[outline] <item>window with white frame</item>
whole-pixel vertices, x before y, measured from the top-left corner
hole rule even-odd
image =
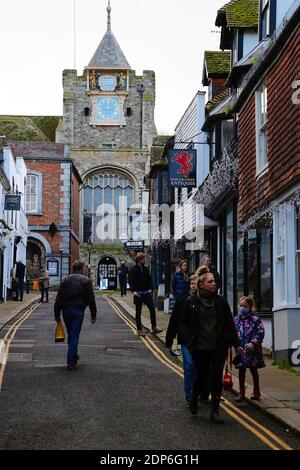
[[[257,146],[257,175],[261,172],[267,167],[268,161],[268,133],[267,129],[268,119],[268,107],[267,88],[265,84],[256,92],[256,114]]]
[[[282,212],[278,212],[275,216],[276,238],[276,280],[277,282],[276,291],[278,303],[281,304],[286,300],[286,222],[286,214],[283,210]]]
[[[261,39],[262,39],[270,35],[270,0],[262,0],[261,11]]]
[[[26,196],[26,213],[33,214],[37,214],[41,212],[41,175],[36,173],[27,173]]]

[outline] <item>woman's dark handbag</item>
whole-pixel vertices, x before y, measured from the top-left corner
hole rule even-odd
[[[232,390],[233,386],[232,371],[232,350],[230,347],[229,354],[229,359],[227,354],[227,358],[226,365],[223,381],[224,390],[227,391],[228,391]]]

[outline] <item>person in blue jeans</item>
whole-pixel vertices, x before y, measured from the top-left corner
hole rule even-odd
[[[86,307],[89,306],[91,314],[91,323],[95,325],[97,311],[94,293],[91,280],[83,274],[85,266],[82,261],[76,261],[72,267],[73,273],[65,278],[59,288],[54,306],[55,320],[60,322],[60,317],[61,311],[68,334],[67,368],[70,371],[77,369],[77,363],[79,359],[78,350],[78,344]]]
[[[194,275],[189,278],[189,294],[178,299],[175,304],[169,323],[166,335],[166,345],[169,349],[172,356],[174,353],[172,347],[174,339],[177,335],[177,340],[181,347],[181,351],[183,360],[184,378],[184,395],[188,406],[193,383],[195,382],[196,370],[194,362],[186,343],[185,332],[180,327],[179,319],[186,301],[190,296],[197,295],[197,283],[198,277]]]

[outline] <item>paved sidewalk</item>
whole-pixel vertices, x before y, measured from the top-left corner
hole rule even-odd
[[[273,365],[273,360],[265,357],[266,367],[259,371],[262,396],[259,401],[253,401],[247,398],[247,401],[252,405],[260,409],[270,416],[281,423],[288,429],[300,435],[300,369],[298,373],[293,373],[287,370],[281,370],[276,366]],[[117,300],[120,305],[127,310],[128,314],[135,318],[135,311],[132,296],[129,292],[126,297],[121,297],[120,294],[114,294],[113,298]],[[165,336],[169,321],[169,315],[163,312],[157,311],[157,325],[164,331],[156,336],[163,342],[165,342]],[[143,306],[142,313],[142,323],[145,328],[151,330],[150,316],[147,307]],[[239,388],[237,375],[237,371],[234,367],[233,371],[234,393],[237,393]],[[246,395],[251,396],[252,390],[250,372],[248,371],[247,379],[250,379],[246,386]],[[176,342],[174,342],[174,348],[177,348]]]
[[[27,294],[25,292],[23,301],[14,301],[10,300],[5,303],[0,303],[0,330],[4,328],[7,323],[16,316],[23,310],[27,308],[32,303],[40,298],[40,294],[35,293],[31,293]]]

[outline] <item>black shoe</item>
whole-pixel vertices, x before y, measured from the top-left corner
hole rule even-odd
[[[211,422],[215,424],[222,424],[225,422],[220,418],[219,413],[220,412],[212,411],[210,417]]]
[[[209,393],[201,393],[200,396],[200,402],[204,402],[205,403],[209,401]]]
[[[189,407],[191,414],[196,415],[198,410],[198,397],[197,395],[192,393],[189,402]]]
[[[222,424],[225,422],[220,418],[219,413],[219,400],[212,400],[212,404],[210,418],[211,422],[215,424]]]
[[[77,368],[77,365],[73,364],[74,365],[69,365],[67,366],[67,370],[70,371],[77,370],[78,366]]]

